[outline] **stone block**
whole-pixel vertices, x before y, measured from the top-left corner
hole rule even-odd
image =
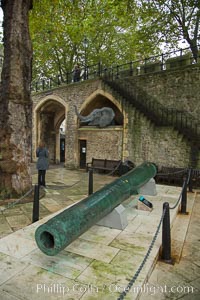
[[[122,230],[128,225],[127,217],[126,212],[124,206],[120,204],[120,205],[116,207],[113,211],[103,218],[96,224],[99,225],[111,228]]]
[[[119,77],[121,78],[128,77],[132,75],[132,70],[130,69],[126,69],[128,70],[123,70],[119,71]]]
[[[169,70],[167,69],[179,68],[183,66],[190,65],[191,63],[191,54],[190,53],[176,57],[173,57],[166,60],[166,69]]]
[[[156,196],[157,195],[156,186],[155,180],[152,178],[138,190],[138,193],[144,195]]]
[[[148,63],[144,65],[140,66],[140,74],[151,73],[160,71],[162,70],[161,66],[162,68],[162,62],[160,61],[159,61],[152,63]]]
[[[129,151],[128,150],[124,150],[123,153],[123,157],[129,157]]]

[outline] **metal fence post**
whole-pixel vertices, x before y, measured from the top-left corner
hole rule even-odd
[[[134,75],[133,74],[133,62],[131,60],[130,65],[130,76]]]
[[[192,178],[193,173],[191,168],[189,168],[188,173],[189,182],[188,183],[188,188],[189,192],[193,193],[193,189]]]
[[[35,185],[34,192],[33,210],[32,217],[32,223],[33,223],[39,220],[39,185]]]
[[[61,82],[60,81],[60,75],[57,75],[57,86],[59,86]]]
[[[119,77],[119,65],[117,65],[116,70],[116,79],[120,78]]]
[[[102,73],[101,75],[101,61],[99,61],[98,64],[98,77],[101,77]]]
[[[167,202],[166,201],[163,205],[163,211],[164,215],[162,227],[162,251],[161,258],[167,263],[172,263],[171,254],[171,240],[170,223],[170,218],[169,207],[169,203]]]
[[[93,193],[93,170],[91,169],[89,169],[89,175],[88,190],[88,195],[94,194]]]
[[[186,210],[187,208],[187,177],[184,181],[183,186],[183,188],[181,200],[181,214],[187,214]]]
[[[66,75],[66,83],[69,84],[69,72],[67,70]]]

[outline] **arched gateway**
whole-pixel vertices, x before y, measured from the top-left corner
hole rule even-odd
[[[99,88],[91,93],[83,100],[81,93],[78,98],[71,99],[68,93],[60,95],[58,89],[48,95],[40,95],[40,97],[34,105],[33,114],[33,136],[32,140],[33,146],[33,161],[35,161],[35,151],[40,139],[44,140],[50,152],[50,163],[60,163],[63,159],[63,153],[61,153],[63,146],[65,150],[64,155],[65,166],[68,168],[85,168],[87,163],[91,161],[93,157],[107,159],[123,159],[123,132],[124,128],[123,124],[124,117],[122,111],[122,107],[119,102],[110,94]],[[100,128],[97,126],[89,126],[80,122],[75,113],[74,105],[76,105],[78,110],[81,115],[85,115],[89,114],[95,109],[100,109],[103,107],[108,107],[113,109],[115,116],[112,124],[104,128]],[[60,131],[60,127],[64,120],[65,130],[64,136]]]
[[[63,99],[55,95],[49,95],[41,99],[37,104],[34,109],[33,116],[33,136],[32,140],[33,144],[33,153],[32,157],[35,161],[35,151],[38,144],[40,140],[44,140],[49,150],[50,156],[50,162],[54,163],[58,163],[64,159],[62,157],[61,146],[63,147],[63,143],[62,134],[60,131],[60,127],[63,122],[66,118],[68,106]]]

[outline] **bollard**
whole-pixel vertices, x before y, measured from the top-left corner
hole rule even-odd
[[[181,200],[181,214],[189,214],[186,212],[187,206],[187,179],[185,179],[183,184],[183,188]]]
[[[33,210],[32,217],[32,223],[33,223],[39,220],[39,185],[35,185],[34,192]]]
[[[127,173],[94,193],[81,201],[68,208],[45,223],[37,228],[35,234],[36,242],[41,251],[48,255],[52,256],[58,254],[63,249],[67,247],[74,240],[108,214],[116,207],[133,194],[142,186],[155,176],[157,171],[156,167],[153,163],[146,162]]]
[[[169,203],[167,202],[166,201],[163,205],[163,210],[164,216],[163,220],[162,233],[162,252],[161,256],[162,260],[163,260],[167,263],[172,263],[171,254],[171,240],[170,223],[170,218],[169,207]]]
[[[93,193],[93,170],[91,169],[89,169],[89,175],[88,190],[88,195],[94,194]]]

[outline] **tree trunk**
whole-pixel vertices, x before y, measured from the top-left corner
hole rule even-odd
[[[31,188],[31,174],[30,170],[31,150],[32,107],[30,92],[32,61],[32,49],[28,25],[28,15],[29,11],[32,7],[32,0],[1,0],[1,4],[4,14],[4,20],[3,24],[4,34],[4,60],[2,72],[2,78],[0,98],[0,198],[6,198],[15,197],[23,194]]]
[[[190,43],[190,47],[193,55],[193,57],[197,63],[198,61],[198,52],[199,50],[198,49],[197,40],[192,40],[194,41],[190,41],[189,45]]]

